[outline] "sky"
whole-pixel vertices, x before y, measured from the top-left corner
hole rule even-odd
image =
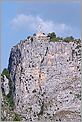
[[[2,2],[1,6],[2,8],[2,32],[2,39],[1,37],[2,43],[2,59],[1,70],[8,67],[8,62],[11,49],[11,48],[22,40],[26,39],[27,37],[32,35],[38,31],[39,31],[39,25],[41,25],[41,29],[44,33],[48,34],[50,32],[55,32],[57,36],[63,37],[72,36],[76,38],[81,38],[80,31],[80,2],[54,2],[56,1],[50,2],[36,2],[38,1],[30,2],[10,2],[6,1],[8,2]]]

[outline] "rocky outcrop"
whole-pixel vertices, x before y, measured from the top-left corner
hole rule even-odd
[[[46,121],[51,121],[49,120],[67,122],[69,121],[72,122],[80,122],[80,115],[81,95],[81,74],[80,70],[81,66],[81,43],[71,42],[68,43],[61,40],[58,42],[50,42],[50,38],[45,35],[35,35],[23,41],[22,41],[11,49],[8,68],[10,73],[11,78],[13,82],[13,92],[15,104],[15,111],[19,113],[22,117],[23,120],[32,121],[37,121],[38,119]]]
[[[9,81],[5,75],[1,77],[2,81],[1,85],[2,93],[3,91],[6,96],[9,92]]]

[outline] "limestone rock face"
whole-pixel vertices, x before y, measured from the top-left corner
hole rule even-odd
[[[2,77],[1,88],[5,95],[7,95],[9,92],[9,81],[5,75]],[[2,95],[1,94],[1,96],[2,96]]]
[[[61,41],[59,42],[50,42],[50,41],[49,37],[45,36],[39,37],[41,36],[33,36],[28,39],[22,41],[11,49],[8,68],[13,82],[14,87],[13,91],[16,110],[25,120],[31,121],[35,121],[39,119],[48,120],[46,121],[52,120],[57,121],[68,122],[80,122],[80,115],[81,95],[81,74],[80,70],[81,66],[81,44],[77,44],[76,42],[69,42],[69,43]]]

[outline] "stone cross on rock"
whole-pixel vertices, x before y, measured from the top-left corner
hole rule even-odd
[[[41,33],[42,31],[42,25],[40,23],[37,28],[38,33]]]
[[[40,24],[38,28],[38,31],[41,32],[42,31],[41,24]]]

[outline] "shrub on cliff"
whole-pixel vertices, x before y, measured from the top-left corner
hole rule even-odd
[[[9,80],[10,76],[8,69],[4,68],[4,70],[3,70],[1,75],[4,76],[5,75]]]
[[[49,39],[53,38],[56,38],[56,34],[53,32],[51,33],[50,33],[47,35],[51,38]]]
[[[12,80],[11,80],[9,72],[7,68],[4,68],[1,75],[4,76],[5,75],[9,81],[9,93],[8,94],[3,97],[5,97],[7,102],[8,102],[8,106],[11,108],[15,107],[14,106],[13,93],[13,87]]]
[[[21,121],[21,120],[20,116],[16,113],[15,112],[13,121]]]
[[[75,38],[71,36],[69,37],[64,38],[64,41],[69,43],[70,42],[76,41],[73,39]]]
[[[48,36],[49,38],[50,36],[50,41],[55,42],[59,41],[59,40],[58,36],[57,38],[55,32],[51,32],[53,33],[49,33]]]
[[[60,40],[57,38],[51,38],[50,41],[54,42],[58,42]]]

